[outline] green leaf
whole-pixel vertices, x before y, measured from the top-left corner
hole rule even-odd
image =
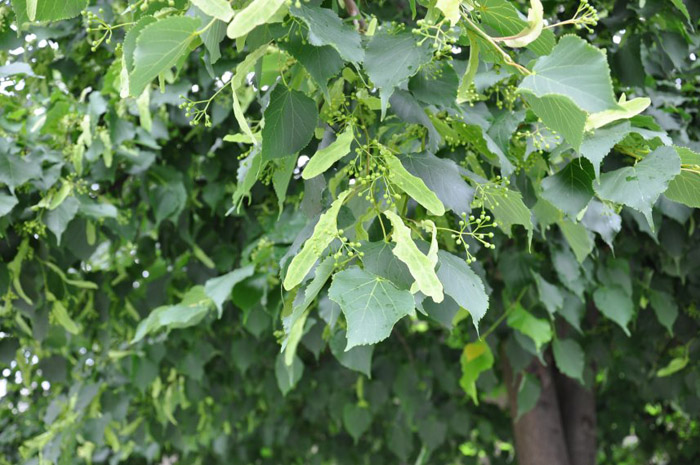
[[[238,89],[244,85],[247,74],[252,70],[259,59],[268,52],[268,45],[264,44],[246,55],[245,59],[236,66],[235,73],[231,79],[231,83],[233,102],[233,109],[234,115],[242,131],[248,136],[251,141],[256,141],[256,138],[247,122],[237,94]],[[234,201],[234,205],[238,202]]]
[[[15,154],[0,152],[0,183],[4,183],[10,190],[11,193],[14,193],[15,188],[22,185],[32,179],[40,178],[42,174],[41,166]]]
[[[690,25],[691,21],[691,18],[687,8],[683,2],[683,0],[671,0],[671,3],[681,12],[688,22]]]
[[[57,243],[60,245],[63,232],[64,232],[79,210],[80,203],[75,197],[69,197],[55,209],[47,212],[44,217],[44,222],[49,230],[56,236]]]
[[[159,74],[168,70],[176,64],[182,56],[189,52],[190,45],[197,36],[196,32],[201,22],[198,18],[184,17],[169,17],[157,20],[156,22],[145,25],[136,39],[136,46],[133,53],[134,63],[134,68],[129,75],[129,91],[131,96],[139,96],[151,81],[156,78]]]
[[[0,192],[0,218],[8,214],[18,203],[17,198],[12,195],[5,194]]]
[[[542,197],[556,207],[572,218],[576,218],[581,211],[588,205],[589,201],[593,198],[594,192],[592,184],[595,177],[594,169],[591,163],[585,159],[579,158],[573,160],[557,173],[542,180]]]
[[[353,63],[359,63],[363,61],[364,57],[364,51],[362,47],[361,38],[359,34],[352,26],[345,24],[332,10],[309,5],[302,3],[298,6],[291,6],[290,13],[294,16],[301,19],[305,22],[309,29],[308,39],[311,44],[316,46],[329,45],[336,49],[342,58]]]
[[[596,307],[608,318],[612,320],[622,328],[626,335],[631,335],[627,327],[634,313],[634,306],[632,300],[622,288],[616,285],[607,285],[597,289],[593,296]]]
[[[467,310],[472,317],[473,323],[478,333],[478,324],[487,311],[489,304],[489,299],[481,279],[469,266],[466,261],[444,250],[438,251],[439,265],[437,275],[444,287],[444,292],[453,299],[461,307]]]
[[[134,68],[134,53],[136,49],[137,41],[138,37],[145,27],[157,21],[153,16],[144,16],[138,20],[138,22],[127,31],[122,45],[123,51],[123,57],[127,73],[131,73]]]
[[[326,100],[330,100],[330,96],[327,85],[328,80],[339,72],[344,67],[344,61],[335,49],[329,45],[317,46],[310,45],[302,40],[302,38],[295,34],[291,34],[288,42],[279,42],[278,45],[289,53],[304,67],[314,80],[324,94]]]
[[[600,166],[603,160],[615,145],[624,139],[628,135],[631,130],[630,122],[622,122],[622,123],[598,129],[586,134],[579,148],[579,153],[586,158],[592,163],[595,173],[597,179],[600,174]]]
[[[507,324],[512,328],[531,338],[534,342],[538,352],[541,347],[552,339],[553,333],[550,323],[546,320],[537,318],[523,308],[521,305],[517,304],[516,308],[511,312],[507,319]]]
[[[349,153],[351,145],[354,139],[354,134],[352,125],[348,124],[344,131],[338,136],[336,140],[323,149],[317,151],[309,160],[302,173],[302,179],[310,179],[323,173],[331,167],[335,163]]]
[[[385,153],[384,157],[388,171],[388,178],[390,182],[403,191],[421,205],[427,209],[430,214],[437,216],[442,216],[445,212],[445,207],[435,193],[427,187],[423,180],[413,175],[404,167],[399,159],[390,153]]]
[[[197,324],[205,317],[209,310],[211,301],[207,296],[203,286],[195,286],[184,295],[181,304],[170,306],[161,306],[152,311],[147,318],[141,321],[138,326],[131,342],[132,344],[140,341],[147,335],[153,333],[162,328],[169,330],[189,327]]]
[[[428,132],[428,141],[427,146],[430,151],[438,151],[441,140],[441,135],[433,123],[431,116],[429,116],[421,105],[410,92],[398,89],[396,89],[391,96],[389,100],[393,113],[406,123],[419,124],[425,127]]]
[[[474,343],[470,343],[465,346],[460,359],[462,372],[460,380],[460,385],[467,394],[471,397],[475,404],[478,404],[478,399],[476,387],[476,381],[481,373],[488,370],[493,366],[494,358],[490,348],[486,342],[481,340]]]
[[[406,227],[400,217],[393,212],[388,210],[383,213],[390,221],[393,227],[392,236],[392,240],[396,245],[392,252],[401,261],[406,264],[411,274],[414,278],[418,289],[425,295],[430,297],[437,303],[441,302],[444,298],[443,287],[435,271],[437,260],[437,256],[432,257],[431,254],[425,255],[421,252],[411,238],[411,232],[410,228]],[[435,241],[435,231],[433,231],[433,241]]]
[[[265,125],[262,131],[262,152],[264,160],[285,157],[296,153],[307,145],[313,136],[318,117],[318,110],[314,101],[301,92],[290,89],[279,83],[270,95],[270,102],[264,113]]]
[[[452,26],[455,26],[461,17],[460,10],[461,0],[437,0],[435,5],[443,14],[445,18],[449,21]]]
[[[532,272],[533,276],[535,277],[535,281],[540,299],[542,303],[547,310],[549,314],[553,316],[556,312],[562,309],[564,305],[564,297],[558,287],[550,283],[546,280],[538,273]]]
[[[554,339],[552,347],[553,347],[554,358],[559,371],[569,377],[577,380],[582,384],[584,383],[583,378],[583,373],[585,365],[585,358],[584,353],[578,342],[572,339]]]
[[[380,89],[380,96],[382,104],[382,115],[384,115],[389,100],[395,88],[419,71],[420,67],[430,62],[433,56],[433,50],[425,43],[419,46],[417,36],[408,32],[393,34],[383,31],[374,36],[368,45],[364,62],[365,69],[374,85]]]
[[[246,35],[256,27],[265,23],[272,18],[275,14],[284,4],[286,0],[253,0],[244,8],[236,13],[232,20],[229,24],[227,30],[228,37],[234,39]]]
[[[349,403],[344,406],[343,413],[343,424],[348,433],[352,436],[356,444],[359,439],[367,430],[371,424],[372,418],[370,411],[367,407],[364,407],[354,404]]]
[[[347,344],[346,333],[343,329],[335,333],[331,339],[329,344],[333,355],[341,365],[351,370],[359,372],[371,379],[371,369],[374,346],[370,345],[356,346],[349,350],[344,350]]]
[[[272,176],[272,185],[278,200],[279,216],[283,212],[286,195],[293,173],[297,166],[297,157],[293,155],[277,160],[278,164]]]
[[[234,12],[227,0],[191,0],[192,5],[193,4],[209,16],[220,20],[227,23],[233,18]],[[243,12],[238,13],[242,14]]]
[[[600,235],[603,240],[613,249],[613,241],[618,232],[621,230],[621,217],[610,206],[606,205],[595,199],[590,202],[580,223],[585,226],[588,230],[595,232]]]
[[[414,281],[407,266],[393,254],[394,244],[383,241],[379,241],[363,244],[361,251],[365,253],[363,260],[364,269],[373,274],[386,278],[400,289],[409,289]]]
[[[511,1],[507,0],[485,0],[478,3],[481,5],[476,10],[480,12],[483,23],[495,30],[501,36],[514,36],[518,34],[529,26],[528,22],[523,19],[520,13]],[[555,44],[555,37],[551,30],[543,30],[536,39],[527,45],[527,48],[538,55],[549,55]]]
[[[463,103],[470,100],[469,92],[474,81],[479,65],[479,58],[480,48],[478,40],[472,31],[466,31],[469,38],[470,53],[467,67],[461,79],[457,92],[457,103]]]
[[[76,335],[81,332],[81,326],[72,319],[64,305],[59,301],[54,301],[51,312],[51,316],[67,331],[72,334]]]
[[[601,175],[599,180],[594,186],[597,195],[602,199],[628,206],[642,213],[646,218],[653,232],[655,226],[651,215],[653,205],[661,194],[668,188],[669,184],[680,172],[680,158],[673,148],[661,146],[634,166],[621,168]]]
[[[617,102],[614,97],[608,64],[604,53],[576,36],[568,35],[562,38],[549,55],[538,59],[533,69],[533,73],[525,78],[519,87],[519,91],[524,93],[533,110],[547,126],[562,133],[565,138],[577,151],[581,143],[588,113],[595,113],[618,108]]]
[[[32,21],[43,22],[67,19],[77,16],[88,6],[88,0],[12,0],[12,5],[15,11],[17,24],[22,27],[25,23]]]
[[[510,236],[512,226],[517,224],[522,225],[528,230],[531,235],[533,228],[531,220],[531,212],[525,205],[522,200],[522,196],[520,192],[507,189],[497,188],[484,189],[483,196],[485,206],[492,211],[500,227],[506,234]]]
[[[209,61],[204,63],[208,69],[221,58],[221,51],[220,44],[226,36],[226,22],[217,19],[212,25],[205,29],[200,33],[200,37],[205,47],[209,54]],[[213,19],[201,11],[201,10],[196,13],[201,19],[203,24],[207,24]],[[209,70],[210,74],[213,74],[213,70]]]
[[[667,329],[670,335],[674,335],[673,326],[679,313],[678,307],[672,295],[662,291],[652,290],[650,292],[650,302],[659,323]]]
[[[285,364],[284,358],[283,354],[279,354],[276,359],[275,366],[275,374],[278,386],[283,395],[286,396],[297,384],[303,375],[304,369],[303,363],[299,357],[295,355],[291,364],[289,365]]]
[[[541,395],[541,385],[538,378],[536,376],[529,373],[524,373],[517,395],[517,408],[516,421],[535,407]]]
[[[328,210],[320,216],[319,220],[315,227],[312,236],[305,242],[301,251],[294,257],[287,270],[283,285],[286,290],[290,290],[298,285],[310,271],[314,264],[334,239],[338,236],[337,221],[338,212],[349,192],[347,191],[340,194],[338,198],[333,202]]]
[[[218,311],[219,319],[222,315],[223,303],[230,295],[233,288],[236,284],[249,277],[255,272],[255,265],[248,265],[218,277],[209,279],[205,282],[204,289],[205,294],[213,301]]]
[[[413,175],[421,179],[429,190],[433,192],[445,207],[457,214],[470,211],[474,194],[474,190],[462,177],[458,166],[454,161],[437,157],[428,152],[412,153],[401,156],[400,160],[402,165]]]
[[[579,262],[583,262],[587,256],[591,253],[595,244],[591,233],[580,223],[576,223],[569,221],[564,220],[557,222],[563,234]]]
[[[671,360],[668,365],[658,370],[656,374],[657,377],[666,377],[676,373],[684,369],[687,365],[689,361],[689,357],[685,356],[686,357],[678,357]]]
[[[678,202],[693,208],[700,208],[700,155],[685,147],[675,147],[676,150],[680,157],[683,170],[669,184],[669,186],[664,195],[671,200]]]
[[[387,280],[356,267],[351,267],[334,275],[328,294],[330,298],[340,306],[347,322],[347,341],[346,351],[360,345],[374,344],[387,338],[396,322],[414,311],[414,300],[412,295],[409,291],[397,289],[392,283]]]
[[[459,78],[452,65],[446,61],[440,61],[421,68],[417,74],[410,78],[409,83],[409,89],[415,98],[424,103],[445,107],[452,107],[457,97],[457,91],[459,84]]]

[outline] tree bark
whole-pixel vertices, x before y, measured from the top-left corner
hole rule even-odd
[[[516,420],[517,412],[517,395],[522,375],[513,373],[507,357],[503,354],[502,359],[503,371],[508,393],[511,417],[513,421],[517,462],[520,465],[572,465],[569,459],[566,439],[560,412],[555,379],[551,368],[554,363],[549,362],[549,367],[544,366],[535,358],[527,370],[536,375],[540,382],[542,388],[540,397],[536,405],[533,409]]]
[[[570,461],[570,465],[594,465],[596,461],[596,409],[594,393],[574,380],[559,373],[556,378],[557,389],[566,441]]]

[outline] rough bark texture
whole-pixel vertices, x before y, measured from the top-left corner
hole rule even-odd
[[[561,374],[557,374],[556,383],[567,447],[571,465],[594,465],[596,460],[596,412],[594,393],[580,384],[576,381]]]
[[[503,368],[513,422],[517,461],[519,465],[571,465],[568,455],[565,435],[559,407],[555,380],[550,367],[545,367],[536,358],[527,370],[536,374],[540,381],[542,390],[541,395],[535,407],[529,412],[523,415],[516,421],[517,409],[517,395],[521,377],[513,373],[506,355],[503,359]]]

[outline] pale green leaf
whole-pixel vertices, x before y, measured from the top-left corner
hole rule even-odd
[[[671,3],[681,12],[688,22],[690,25],[691,21],[691,18],[688,10],[686,6],[683,2],[683,0],[671,0]]]
[[[445,212],[444,206],[440,200],[434,192],[430,190],[422,180],[408,172],[397,157],[387,152],[384,156],[388,172],[389,181],[407,194],[426,209],[431,214],[437,216],[442,216]]]
[[[461,16],[460,12],[461,0],[437,0],[435,6],[442,12],[444,16],[451,24],[453,27],[458,22]]]
[[[387,280],[356,267],[351,267],[334,275],[332,283],[329,289],[329,297],[340,306],[347,322],[347,341],[346,352],[356,346],[374,344],[388,338],[395,323],[405,316],[411,314],[414,310],[415,306],[413,297],[409,291],[397,289],[392,283]]]
[[[585,127],[585,130],[588,131],[602,127],[613,122],[618,121],[623,119],[627,120],[641,113],[650,105],[651,101],[649,98],[636,98],[627,102],[624,93],[618,103],[619,108],[610,109],[588,115]]]
[[[57,300],[53,302],[51,313],[52,318],[58,323],[67,331],[72,334],[76,335],[81,332],[81,326],[72,319],[68,313],[67,308],[59,301]]]
[[[323,149],[317,151],[309,160],[302,173],[302,179],[310,179],[323,173],[331,167],[335,163],[349,153],[351,145],[354,139],[354,134],[352,125],[347,125],[344,131],[338,136],[336,140]]]
[[[134,68],[129,75],[129,91],[132,96],[139,96],[150,82],[160,74],[170,69],[187,53],[192,42],[197,37],[196,32],[201,20],[192,17],[176,16],[160,19],[153,23],[147,24],[141,31],[136,40],[136,46],[134,50]]]
[[[634,313],[634,306],[630,296],[626,293],[624,289],[616,285],[608,285],[597,289],[593,295],[595,304],[598,309],[604,315],[615,322],[622,328],[626,335],[630,335],[627,325],[631,320]]]
[[[625,205],[630,207],[642,213],[646,218],[653,232],[654,225],[651,215],[653,206],[660,195],[668,188],[669,184],[680,172],[680,157],[672,147],[661,146],[635,165],[618,169],[601,175],[599,181],[594,186],[596,193],[601,199]]]
[[[554,339],[552,346],[556,364],[560,372],[571,378],[578,380],[583,385],[583,375],[585,364],[585,358],[584,353],[578,342],[572,339]]]
[[[411,237],[411,230],[403,222],[400,217],[393,212],[388,210],[383,213],[391,222],[393,227],[392,236],[392,241],[396,243],[396,247],[392,251],[395,256],[405,263],[414,279],[418,289],[424,294],[430,297],[437,303],[441,302],[444,298],[443,287],[436,273],[437,256],[431,258],[431,254],[425,255],[420,251]],[[433,232],[433,240],[435,237],[435,232]]]
[[[268,45],[264,44],[252,52],[248,53],[243,61],[236,66],[235,73],[231,79],[231,83],[233,102],[233,108],[234,116],[242,132],[247,135],[251,141],[257,144],[258,139],[252,131],[246,119],[237,94],[238,89],[242,87],[245,82],[246,76],[254,67],[257,62],[268,50]]]
[[[17,198],[11,195],[0,193],[0,218],[8,214],[18,203]]]
[[[312,235],[304,244],[301,251],[294,257],[287,270],[283,285],[286,290],[290,290],[298,285],[310,271],[314,264],[334,239],[338,236],[337,221],[338,212],[349,192],[345,191],[332,203],[330,208],[320,216],[319,220],[315,227]]]
[[[469,92],[474,81],[479,65],[479,60],[480,48],[479,43],[472,31],[466,31],[470,42],[470,53],[467,67],[464,74],[461,79],[457,94],[457,102],[462,103],[467,101],[470,99]]]
[[[77,16],[88,6],[88,0],[12,0],[12,5],[16,15],[17,25],[22,26],[26,23],[32,21],[42,22],[55,21],[67,19]]]
[[[509,37],[496,38],[495,40],[501,41],[506,45],[510,47],[517,48],[525,47],[536,40],[540,35],[542,33],[544,24],[543,19],[544,14],[543,7],[540,0],[530,0],[530,7],[528,11],[527,27],[518,33]]]
[[[656,376],[659,377],[666,377],[676,373],[684,369],[687,365],[689,361],[689,357],[685,356],[672,359],[669,364],[662,368],[657,371]]]
[[[191,0],[192,3],[209,16],[225,22],[229,22],[233,18],[234,12],[227,0]]]

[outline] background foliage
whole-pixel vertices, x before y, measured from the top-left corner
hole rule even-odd
[[[596,391],[599,463],[686,463],[700,454],[698,335],[700,163],[698,135],[698,6],[691,1],[597,1],[595,9],[573,2],[543,1],[542,17],[555,27],[543,29],[536,2],[359,1],[359,14],[334,2],[228,1],[108,2],[17,0],[0,4],[0,369],[0,463],[156,463],[175,455],[180,463],[513,463],[515,446],[510,414],[520,419],[547,390],[533,360]],[[518,379],[515,395],[508,396],[505,379],[512,371]]]

